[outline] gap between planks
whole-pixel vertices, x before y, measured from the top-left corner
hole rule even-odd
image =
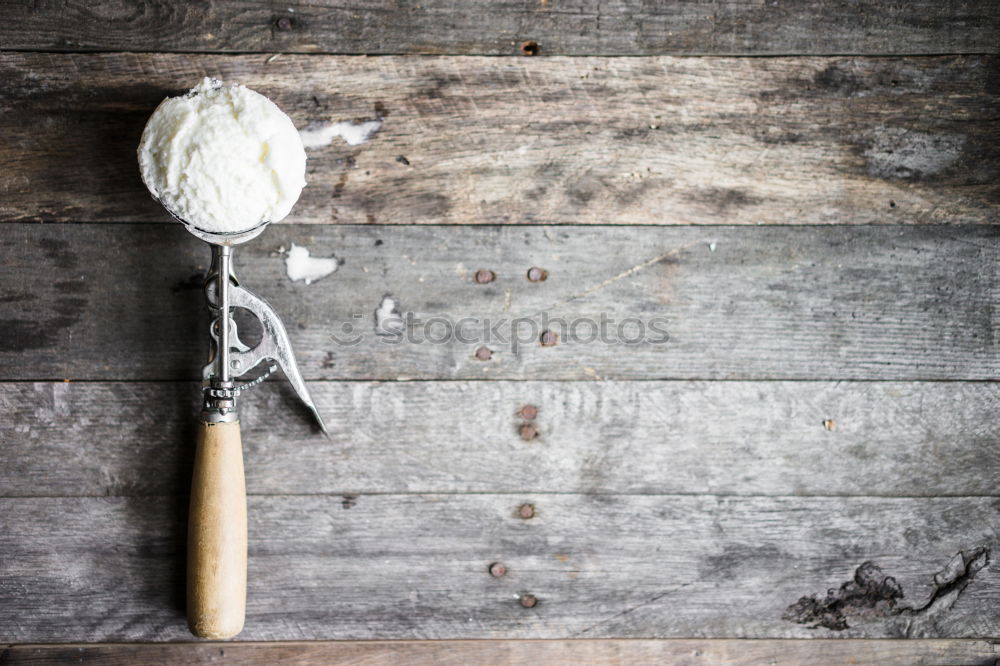
[[[939,493],[932,495],[879,494],[875,493],[855,494],[797,494],[672,492],[668,493],[616,491],[540,491],[531,489],[495,491],[377,491],[348,489],[319,492],[278,493],[262,492],[247,492],[247,497],[268,498],[319,498],[406,497],[415,498],[488,496],[517,498],[524,500],[537,497],[626,498],[717,498],[721,500],[736,498],[785,500],[798,499],[839,500],[845,499],[923,500],[933,498],[956,499],[983,499],[1000,497],[1000,494],[950,494]],[[188,493],[167,494],[87,495],[73,494],[0,494],[0,499],[22,500],[31,499],[170,499],[189,497]]]

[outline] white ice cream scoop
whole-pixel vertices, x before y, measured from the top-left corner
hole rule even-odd
[[[165,99],[156,109],[145,126],[138,150],[138,160],[142,177],[149,190],[166,208],[198,230],[210,233],[230,234],[250,231],[266,221],[276,222],[288,215],[305,185],[306,154],[299,134],[290,118],[268,98],[242,85],[223,85],[220,81],[206,78],[185,95]]]
[[[304,186],[305,154],[298,134],[289,118],[267,98],[242,86],[226,86],[207,78],[185,96],[165,99],[149,119],[138,151],[141,175],[152,195],[193,234],[211,245],[213,261],[205,282],[206,298],[214,316],[210,326],[211,351],[208,364],[203,368],[204,399],[199,421],[189,520],[187,606],[189,627],[197,637],[226,638],[239,634],[244,624],[246,599],[247,543],[246,497],[237,398],[280,366],[303,403],[311,410],[324,434],[327,430],[298,369],[285,328],[274,310],[262,299],[240,286],[232,270],[233,246],[250,240],[288,213]],[[251,348],[240,340],[231,309],[244,307],[256,316],[264,330],[260,342]]]

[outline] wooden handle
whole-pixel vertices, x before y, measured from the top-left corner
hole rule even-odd
[[[194,635],[211,639],[231,638],[242,630],[245,616],[247,565],[247,516],[245,483],[239,421],[227,423],[200,423],[191,492],[188,540],[187,587],[187,612],[189,628]]]

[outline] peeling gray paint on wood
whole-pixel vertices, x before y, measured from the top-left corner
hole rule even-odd
[[[521,0],[489,1],[425,0],[415,3],[342,4],[337,2],[290,0],[277,5],[246,0],[217,1],[207,4],[152,0],[130,3],[127,10],[109,0],[79,4],[62,1],[39,4],[21,0],[10,3],[0,39],[6,49],[87,50],[287,52],[367,54],[465,54],[520,55],[519,45],[527,39],[538,43],[538,54],[597,55],[714,54],[864,53],[868,54],[997,52],[996,34],[1000,31],[1000,9],[987,0],[947,3],[919,0],[901,4],[863,0],[846,4],[814,0],[791,3],[733,2],[635,3],[594,0]]]
[[[683,227],[426,227],[318,226],[278,224],[235,252],[235,269],[245,285],[270,302],[286,324],[304,377],[311,379],[949,379],[992,380],[1000,371],[993,312],[998,290],[998,229],[990,226],[717,228]],[[207,311],[196,277],[208,267],[208,248],[176,224],[8,225],[0,242],[0,283],[9,302],[0,304],[0,379],[196,379],[207,356]],[[346,258],[336,275],[310,286],[288,280],[280,249],[294,243]],[[409,339],[375,335],[373,313],[388,293],[402,317],[414,316]],[[441,316],[455,323],[466,317],[463,338],[437,345],[448,329]],[[606,316],[608,337],[621,344],[587,343]],[[530,283],[525,272],[534,265],[549,271],[545,282]],[[481,267],[497,272],[490,284],[476,284],[473,273]],[[546,326],[559,334],[557,345],[541,346],[540,335]],[[483,344],[494,352],[488,361],[476,359],[475,350]]]
[[[328,441],[317,432],[282,382],[269,381],[240,398],[248,489],[251,494],[319,493],[353,496],[389,492],[532,492],[640,494],[943,496],[995,495],[1000,463],[994,453],[1000,430],[993,416],[1000,408],[1000,387],[993,383],[825,382],[310,382],[311,392],[332,433]],[[131,496],[186,493],[190,484],[194,417],[200,392],[194,383],[58,383],[0,383],[0,494],[19,496]],[[519,429],[528,422],[538,434],[526,442]],[[520,414],[529,403],[538,410],[530,420]],[[829,431],[823,422],[832,417],[837,427]]]
[[[244,83],[272,97],[302,129],[318,122],[381,120],[381,130],[364,144],[352,146],[334,136],[332,145],[309,151],[308,184],[288,221],[315,224],[816,224],[994,223],[1000,213],[1000,138],[995,122],[997,57],[873,58],[869,57],[719,58],[552,58],[388,57],[264,56],[4,53],[0,57],[0,130],[7,139],[0,147],[0,220],[101,222],[168,221],[166,213],[149,196],[138,177],[135,152],[145,121],[164,96],[182,92],[207,75]],[[93,155],[86,170],[78,168],[78,155]]]
[[[1000,583],[993,566],[982,569],[948,611],[915,628],[900,617],[873,617],[840,631],[807,627],[781,619],[788,605],[803,595],[843,581],[863,562],[872,561],[894,576],[910,600],[926,600],[936,587],[934,577],[957,552],[982,546],[996,551],[997,498],[781,498],[516,494],[363,495],[347,506],[340,496],[252,496],[249,501],[250,541],[248,617],[242,640],[681,637],[802,638],[821,637],[974,637],[998,635],[1000,624],[995,603]],[[0,500],[0,523],[5,551],[0,563],[0,621],[6,642],[134,640],[189,640],[182,614],[185,496],[138,498],[37,498]],[[532,520],[517,517],[516,508],[527,501],[537,508]],[[495,561],[505,562],[507,575],[496,579],[487,569]],[[523,593],[536,596],[538,604],[527,609],[517,601]]]

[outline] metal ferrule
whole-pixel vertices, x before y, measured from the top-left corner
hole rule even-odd
[[[211,385],[204,387],[204,400],[201,415],[202,421],[210,423],[233,422],[238,420],[236,400],[240,392],[231,381],[221,381],[213,378]]]

